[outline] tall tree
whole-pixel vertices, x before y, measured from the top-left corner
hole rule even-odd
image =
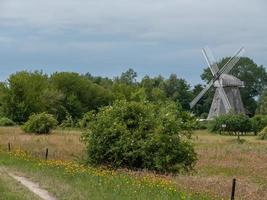
[[[122,83],[126,84],[131,85],[136,83],[137,73],[131,68],[129,69],[125,72],[122,73],[120,77],[116,78],[116,80]]]
[[[45,111],[46,105],[46,99],[43,98],[44,91],[47,89],[49,84],[47,75],[43,74],[42,72],[36,71],[32,72],[22,71],[11,75],[8,80],[5,86],[5,92],[2,96],[2,106],[4,114],[8,117],[17,122],[21,122],[26,121],[31,114]]]
[[[169,78],[164,83],[163,88],[165,93],[167,97],[176,102],[181,104],[182,108],[187,110],[190,108],[189,104],[192,97],[192,95],[190,91],[190,85],[183,79],[178,79],[176,75],[175,74],[171,74]]]
[[[57,72],[51,75],[50,81],[53,87],[54,88],[59,91],[64,95],[62,103],[62,112],[64,113],[59,113],[59,120],[62,120],[62,118],[68,116],[66,115],[71,115],[74,119],[81,118],[84,113],[93,109],[97,109],[101,106],[109,104],[111,100],[111,95],[109,91],[100,86],[96,84],[91,82],[88,78],[77,73],[67,72]]]

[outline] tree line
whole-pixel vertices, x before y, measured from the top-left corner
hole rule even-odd
[[[53,114],[60,123],[70,118],[74,121],[81,119],[86,112],[99,109],[101,107],[108,105],[112,105],[114,101],[121,100],[143,102],[147,101],[156,103],[158,102],[171,101],[179,105],[184,110],[190,110],[189,105],[190,101],[203,89],[204,85],[199,84],[192,87],[185,79],[177,77],[177,74],[171,74],[167,79],[161,76],[153,77],[146,76],[137,82],[137,74],[132,68],[112,79],[106,77],[94,76],[89,73],[84,74],[80,74],[73,72],[56,72],[50,75],[45,74],[41,71],[21,71],[10,75],[8,79],[0,84],[0,115],[7,117],[18,123],[25,123],[31,114],[45,112]],[[238,65],[233,70],[233,74],[245,82],[245,88],[241,88],[241,93],[244,104],[248,114],[253,115],[257,112],[266,112],[264,105],[266,105],[266,98],[263,94],[267,84],[267,75],[266,70],[263,66],[259,66],[249,58],[244,57],[240,59]],[[195,107],[193,111],[197,116],[203,115],[207,115],[213,96],[213,92],[211,89]],[[204,81],[209,81],[211,77],[210,71],[206,68],[201,76]],[[223,58],[219,64],[220,68],[230,58]]]

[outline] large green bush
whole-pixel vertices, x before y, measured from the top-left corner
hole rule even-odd
[[[256,115],[252,118],[251,119],[252,131],[253,131],[255,135],[259,132],[266,126],[267,126],[267,115]]]
[[[225,133],[232,134],[236,135],[245,134],[251,131],[252,127],[250,119],[246,115],[240,114],[229,113],[229,114],[220,115],[220,116],[215,118],[211,123],[210,128],[212,132]]]
[[[262,140],[267,140],[267,126],[259,133],[258,138]]]
[[[25,132],[32,133],[43,134],[47,134],[57,125],[57,121],[53,116],[53,115],[45,113],[41,113],[39,114],[34,114],[30,116],[28,120],[22,127],[22,128]]]
[[[12,126],[16,125],[15,122],[14,122],[10,119],[6,117],[1,117],[0,120],[0,126]]]
[[[104,107],[95,115],[89,118],[91,121],[88,131],[84,133],[82,139],[87,145],[88,160],[90,164],[97,165],[105,165],[113,167],[122,167],[148,169],[164,172],[184,170],[188,170],[192,168],[196,160],[196,154],[191,143],[188,140],[195,121],[189,114],[178,109],[176,105],[172,103],[160,105],[148,103],[129,102],[123,101],[116,101],[113,106]]]

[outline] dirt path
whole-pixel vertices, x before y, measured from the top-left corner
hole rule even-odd
[[[24,177],[18,176],[10,172],[5,169],[0,167],[0,171],[3,172],[4,172],[14,179],[19,182],[24,186],[30,190],[32,192],[41,198],[41,199],[46,200],[58,200],[47,192],[49,191],[40,188],[38,183],[33,182]]]

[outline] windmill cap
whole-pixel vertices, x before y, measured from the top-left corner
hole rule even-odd
[[[214,86],[216,87],[220,87],[219,83],[217,82],[220,81],[221,85],[224,87],[228,87],[232,86],[237,87],[244,87],[244,82],[232,75],[226,74],[222,74],[218,80],[214,82]]]

